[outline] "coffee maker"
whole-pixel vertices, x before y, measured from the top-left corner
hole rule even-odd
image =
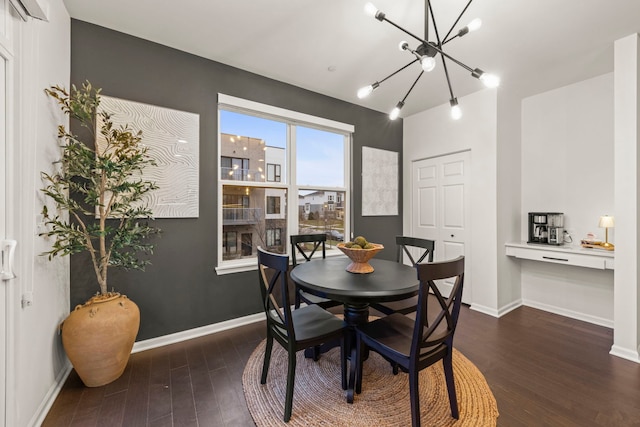
[[[537,243],[555,245],[562,245],[564,241],[563,213],[551,212],[530,212],[528,215],[528,243]]]

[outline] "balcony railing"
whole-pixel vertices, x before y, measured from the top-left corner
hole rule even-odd
[[[260,208],[223,208],[223,225],[234,225],[255,224],[261,221],[264,221],[264,210]]]
[[[229,180],[249,182],[265,182],[265,176],[263,172],[258,171],[254,170],[237,168],[229,167],[221,167],[221,180]]]

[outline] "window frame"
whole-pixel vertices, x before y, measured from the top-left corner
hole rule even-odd
[[[286,165],[286,182],[273,181],[257,182],[230,180],[223,180],[220,173],[221,169],[221,140],[220,125],[217,132],[218,146],[217,163],[218,167],[217,180],[218,200],[223,201],[223,186],[228,185],[268,188],[279,188],[286,189],[286,219],[287,233],[280,239],[288,239],[288,235],[294,230],[299,230],[298,215],[298,196],[300,191],[311,190],[344,192],[344,200],[349,202],[345,203],[344,220],[345,227],[344,232],[345,238],[351,235],[352,205],[351,189],[352,183],[352,173],[351,156],[355,126],[340,122],[240,98],[219,93],[217,109],[218,125],[220,121],[220,111],[224,110],[281,122],[287,124]],[[296,149],[295,142],[297,125],[343,135],[344,141],[344,187],[301,186],[296,183],[297,172],[296,167]],[[244,271],[256,270],[257,266],[255,257],[232,260],[223,260],[222,240],[223,232],[222,203],[218,203],[218,212],[216,224],[217,234],[217,265],[214,270],[220,275]],[[287,243],[287,253],[291,250]],[[336,255],[343,255],[337,251]]]

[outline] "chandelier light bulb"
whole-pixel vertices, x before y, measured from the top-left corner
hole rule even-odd
[[[459,120],[462,116],[462,111],[458,104],[457,98],[454,98],[450,100],[451,112],[451,116],[453,120]]]
[[[390,120],[396,120],[399,116],[401,110],[404,104],[403,102],[399,102],[390,113],[389,116]]]
[[[365,14],[372,17],[376,17],[376,15],[378,11],[377,7],[370,2],[366,3],[364,8]]]
[[[482,23],[481,19],[477,18],[474,18],[467,26],[467,27],[471,33],[472,32],[477,30],[481,27]]]
[[[420,63],[422,68],[425,72],[429,72],[433,70],[434,69],[436,65],[436,61],[434,57],[430,57],[425,55],[420,59]]]
[[[403,41],[400,42],[398,46],[399,50],[403,51],[409,49],[409,45],[408,42],[403,40]]]
[[[459,120],[462,116],[462,111],[459,105],[456,105],[451,107],[451,118],[454,120]]]
[[[483,73],[479,78],[487,88],[494,88],[498,87],[500,83],[500,78],[495,75],[487,73]]]
[[[379,83],[377,81],[376,83],[360,88],[357,92],[357,96],[360,100],[361,99],[368,97],[373,91],[379,87]]]

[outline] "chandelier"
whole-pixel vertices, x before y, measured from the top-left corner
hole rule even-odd
[[[390,20],[386,16],[383,12],[379,10],[371,3],[365,4],[365,12],[381,22],[385,21],[419,42],[416,48],[412,49],[407,41],[401,41],[398,48],[402,51],[406,51],[413,55],[413,60],[384,78],[358,90],[357,95],[360,99],[367,97],[385,81],[417,62],[421,63],[421,71],[405,95],[392,110],[389,115],[391,120],[397,119],[409,95],[424,73],[432,71],[436,66],[436,58],[439,53],[440,56],[450,95],[451,117],[456,120],[462,116],[462,111],[454,94],[447,67],[447,59],[470,72],[472,76],[483,82],[486,87],[493,88],[497,87],[500,82],[499,78],[478,68],[472,68],[454,58],[443,50],[445,44],[480,28],[481,24],[480,19],[475,19],[452,35],[454,29],[473,0],[469,0],[443,39],[440,37],[430,0],[425,0],[425,24],[424,39],[419,37]],[[428,41],[429,35],[429,25],[430,21],[433,26],[435,41]]]

